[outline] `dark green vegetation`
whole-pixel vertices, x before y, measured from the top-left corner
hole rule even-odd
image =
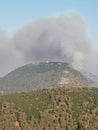
[[[43,87],[51,87],[49,86],[56,87],[61,85],[68,86],[88,86],[90,82],[90,86],[91,84],[92,83],[79,72],[74,69],[67,64],[68,63],[52,62],[46,62],[42,63],[38,63],[26,65],[17,69],[16,70],[12,72],[0,79],[0,92],[3,93],[9,93],[18,91],[30,88],[38,87],[36,88]]]
[[[39,89],[24,91],[24,92],[0,96],[0,130],[98,130],[98,88],[74,87],[58,87],[56,88]]]

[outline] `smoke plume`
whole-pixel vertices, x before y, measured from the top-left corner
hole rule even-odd
[[[18,53],[16,53],[16,51],[13,46],[10,42],[10,41],[7,37],[4,32],[1,31],[0,34],[0,76],[2,76],[14,69],[19,66],[19,61],[20,63],[19,59],[20,55],[19,57]]]
[[[67,16],[62,16],[53,18],[41,19],[30,25],[28,25],[22,29],[18,32],[16,34],[13,39],[13,43],[14,43],[16,48],[19,50],[23,57],[25,62],[40,61],[47,61],[45,60],[54,61],[62,61],[69,62],[75,66],[79,66],[75,64],[83,65],[87,56],[90,51],[89,41],[86,34],[85,27],[85,26],[82,20],[79,15],[73,15],[71,14]]]
[[[40,19],[32,23],[27,25],[16,33],[13,37],[12,39],[4,41],[1,42],[0,53],[0,63],[2,60],[2,65],[0,65],[0,72],[3,73],[3,70],[7,72],[8,71],[20,65],[26,64],[31,62],[40,61],[61,61],[66,62],[73,66],[73,67],[77,69],[82,69],[87,68],[88,64],[91,60],[89,55],[92,53],[90,41],[88,38],[85,25],[80,15],[71,13],[66,15],[56,17],[46,18]],[[7,44],[8,44],[8,46],[4,45]],[[5,46],[3,48],[2,45],[3,45]],[[0,40],[2,39],[1,37]],[[5,39],[7,38],[2,38]]]

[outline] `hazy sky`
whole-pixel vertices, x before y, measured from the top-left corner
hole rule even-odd
[[[87,26],[89,37],[90,37],[95,48],[98,48],[98,13],[98,0],[0,0],[0,28],[7,33],[8,36],[12,36],[12,35],[26,24],[30,23],[38,18],[46,16],[57,15],[62,14],[62,15],[70,11],[78,12],[83,18]]]

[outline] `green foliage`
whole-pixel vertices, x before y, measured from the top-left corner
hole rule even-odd
[[[38,89],[34,89],[26,91],[19,93],[4,95],[0,96],[0,130],[98,130],[98,88],[92,88],[78,87],[80,88],[74,87],[58,87],[58,88]]]

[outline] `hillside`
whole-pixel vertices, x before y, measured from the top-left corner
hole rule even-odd
[[[59,87],[55,88],[39,89],[34,89],[18,93],[0,96],[0,130],[98,130],[98,88],[94,88],[72,87]]]
[[[62,86],[88,86],[91,82],[86,78],[79,72],[71,67],[66,63],[58,62],[42,62],[40,63],[35,63],[26,65],[21,67],[17,69],[0,79],[0,92],[3,93],[9,93],[18,91],[30,88],[33,88],[38,87],[36,88],[43,87],[41,88],[48,87],[56,87],[61,85]]]

